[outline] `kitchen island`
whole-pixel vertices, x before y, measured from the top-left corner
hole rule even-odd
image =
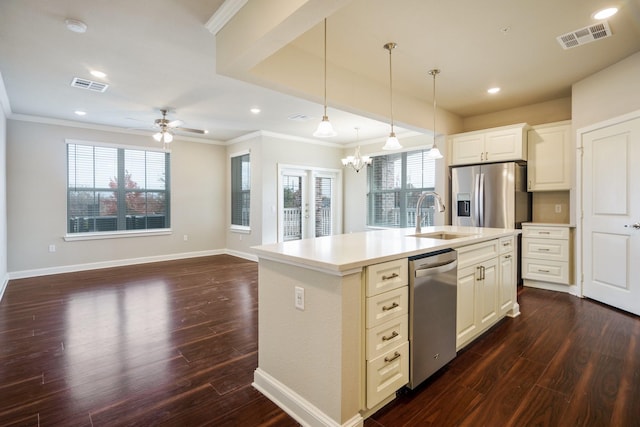
[[[259,306],[258,367],[254,374],[254,386],[304,425],[331,426],[361,426],[364,419],[394,398],[396,390],[406,384],[408,372],[407,301],[407,257],[453,248],[459,252],[457,344],[459,349],[503,317],[518,315],[514,261],[515,237],[520,230],[443,226],[424,228],[418,237],[413,229],[378,230],[265,245],[253,248],[259,259]],[[368,344],[377,332],[384,343],[376,348]],[[502,258],[512,263],[502,271]],[[386,333],[384,328],[393,328],[393,333]]]

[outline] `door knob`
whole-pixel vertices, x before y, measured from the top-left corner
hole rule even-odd
[[[625,227],[631,227],[635,229],[640,229],[640,222],[636,222],[638,223],[635,223],[631,225],[625,225]]]

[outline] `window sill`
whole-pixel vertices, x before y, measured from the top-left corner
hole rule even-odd
[[[251,232],[251,228],[246,226],[231,225],[230,227],[230,231],[232,232],[244,234],[250,234]]]
[[[168,235],[172,234],[172,229],[152,229],[150,230],[134,230],[122,231],[104,232],[82,233],[67,234],[63,237],[65,241],[74,241],[97,240],[118,238],[139,237],[163,235]]]

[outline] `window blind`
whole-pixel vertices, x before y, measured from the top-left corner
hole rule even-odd
[[[367,169],[369,189],[368,194],[368,225],[383,227],[406,227],[415,226],[416,213],[415,208],[420,194],[424,191],[432,191],[435,187],[435,160],[427,158],[428,149],[373,157],[372,165]],[[425,210],[426,225],[432,225],[433,217],[433,202],[430,198],[426,200]]]

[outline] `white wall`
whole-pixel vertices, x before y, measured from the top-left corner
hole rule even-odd
[[[6,196],[7,190],[7,176],[6,169],[7,165],[6,156],[6,148],[7,134],[6,125],[7,127],[6,113],[2,104],[0,101],[0,299],[1,299],[8,280],[7,257],[7,200]],[[2,78],[0,75],[0,90],[3,90]]]
[[[574,84],[572,90],[572,124],[574,131],[598,122],[640,109],[640,51],[613,65]]]
[[[65,139],[72,139],[137,146],[156,146],[152,138],[130,134],[14,120],[7,120],[7,166],[8,270],[13,277],[17,277],[77,269],[69,266],[98,266],[123,260],[168,259],[192,255],[202,255],[225,248],[224,224],[225,220],[224,202],[225,186],[225,148],[221,146],[183,141],[178,136],[172,144],[171,167],[171,235],[136,237],[67,242],[63,240],[66,230],[66,150]],[[50,244],[57,245],[54,254],[47,251]]]
[[[278,201],[277,181],[278,165],[292,165],[315,168],[336,169],[341,169],[342,148],[327,144],[312,143],[296,138],[265,132],[258,132],[235,141],[227,148],[227,155],[247,149],[251,149],[251,233],[247,234],[231,231],[227,231],[227,248],[232,252],[252,254],[251,246],[277,242],[277,215]],[[230,202],[230,184],[227,184],[227,201]],[[229,163],[227,158],[227,176],[230,176]],[[227,217],[227,229],[230,223],[228,212]]]

